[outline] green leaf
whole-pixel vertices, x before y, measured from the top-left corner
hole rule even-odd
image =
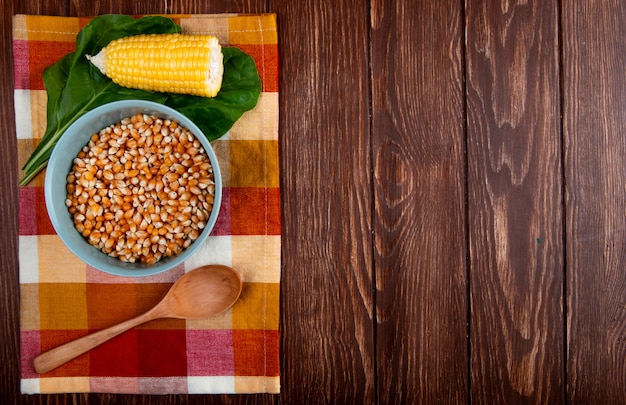
[[[215,98],[198,97],[186,95],[170,95],[165,104],[179,111],[196,123],[210,141],[217,139],[225,134],[240,117],[247,111],[255,107],[261,92],[261,82],[253,59],[238,48],[230,47],[223,47],[222,51],[224,58],[224,74],[220,91]]]
[[[239,49],[224,47],[224,73],[221,90],[215,98],[209,98],[153,92],[121,87],[106,77],[86,59],[84,55],[95,55],[112,40],[133,35],[153,33],[179,33],[181,28],[170,19],[158,16],[150,16],[137,19],[126,15],[105,15],[96,17],[77,35],[75,52],[67,55],[44,71],[43,78],[48,97],[47,112],[47,128],[40,142],[23,168],[24,176],[19,185],[26,185],[45,167],[54,147],[66,129],[82,115],[94,108],[112,101],[128,99],[138,99],[155,101],[177,109],[195,122],[211,141],[223,136],[243,113],[256,105],[261,91],[261,82],[253,59]]]
[[[54,146],[68,127],[77,119],[91,109],[114,100],[122,99],[139,98],[162,102],[166,99],[166,95],[142,91],[129,91],[115,84],[100,73],[85,58],[85,54],[94,54],[112,40],[126,36],[144,33],[171,33],[180,32],[180,27],[171,20],[163,17],[153,16],[136,19],[126,15],[105,15],[94,18],[78,35],[75,52],[66,55],[59,61],[44,70],[43,79],[48,98],[46,111],[47,115],[47,125],[46,130],[39,144],[23,167],[24,176],[19,185],[26,185],[45,167]]]

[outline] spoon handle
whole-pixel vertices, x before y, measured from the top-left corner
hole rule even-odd
[[[148,311],[148,312],[118,324],[82,337],[57,347],[41,354],[34,359],[34,367],[37,373],[44,373],[62,365],[71,360],[79,356],[120,334],[136,326],[154,319],[160,318],[154,311]]]

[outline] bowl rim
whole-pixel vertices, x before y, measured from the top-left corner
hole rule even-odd
[[[139,277],[150,276],[165,272],[181,264],[195,253],[211,234],[219,215],[222,199],[222,179],[219,161],[209,140],[195,123],[181,112],[171,107],[156,102],[136,99],[113,101],[94,108],[85,113],[72,123],[62,135],[53,149],[46,170],[44,181],[44,196],[49,218],[56,233],[63,243],[76,257],[89,266],[109,274],[124,277]],[[65,198],[61,201],[55,201],[53,190],[54,174],[66,169],[59,168],[61,151],[71,143],[71,135],[89,122],[106,114],[115,114],[119,110],[133,110],[139,113],[152,114],[174,120],[193,133],[194,137],[200,141],[213,167],[215,186],[214,205],[205,227],[198,238],[187,248],[178,254],[162,260],[152,265],[137,263],[126,263],[111,257],[90,244],[76,231],[86,246],[95,250],[97,254],[84,255],[74,244],[65,233],[61,224],[62,219],[58,217],[57,212],[61,208],[67,212],[67,219],[71,221],[71,217],[65,204]],[[119,113],[120,119],[107,124],[103,128],[133,114],[123,114]],[[101,255],[104,260],[96,260]],[[81,148],[88,142],[80,144]]]

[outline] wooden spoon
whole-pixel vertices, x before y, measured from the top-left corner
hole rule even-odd
[[[195,319],[201,319],[210,317],[225,311],[235,303],[242,291],[242,281],[240,275],[232,268],[222,265],[207,265],[191,271],[182,276],[171,288],[164,298],[152,309],[132,319],[75,340],[41,354],[34,359],[35,370],[39,373],[45,373],[71,360],[116,336],[136,326],[149,321],[162,318]]]

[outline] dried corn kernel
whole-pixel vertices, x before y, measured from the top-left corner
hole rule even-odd
[[[200,234],[213,208],[214,176],[210,162],[199,141],[187,130],[168,120],[166,124],[161,118],[139,114],[108,127],[91,137],[90,141],[74,160],[72,170],[67,177],[66,205],[73,218],[76,229],[94,246],[111,256],[127,262],[155,263],[165,257],[177,254],[192,243]],[[173,148],[167,148],[174,142],[179,142],[182,137],[196,146],[203,158],[197,161],[189,157],[185,158]],[[205,188],[198,196],[202,203],[188,208],[179,203],[178,199],[196,194],[197,184],[213,184],[212,188]],[[118,143],[122,149],[130,154],[130,159],[111,151],[97,158],[93,156],[111,142]],[[119,142],[132,124],[140,129],[140,137],[147,139],[143,147],[131,137]],[[157,138],[153,130],[155,126],[169,126],[172,136]],[[154,175],[139,169],[139,165],[160,169]],[[179,217],[184,220],[185,231],[179,227]],[[165,164],[174,160],[182,161],[186,164]],[[204,173],[199,180],[193,177],[196,173]],[[208,163],[208,170],[201,169]]]

